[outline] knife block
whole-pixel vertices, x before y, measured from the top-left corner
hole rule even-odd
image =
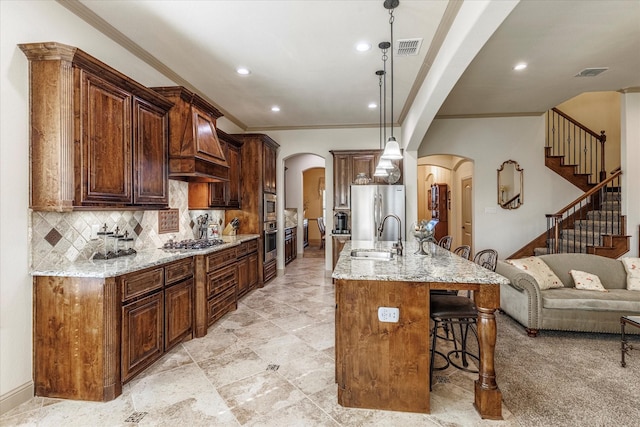
[[[222,233],[222,235],[231,236],[235,236],[237,231],[229,222],[225,228]]]

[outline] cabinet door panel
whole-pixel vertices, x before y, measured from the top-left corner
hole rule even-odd
[[[79,104],[81,115],[81,149],[79,167],[81,176],[76,184],[80,189],[80,204],[120,203],[132,204],[131,166],[132,162],[131,149],[131,95],[115,86],[85,72],[81,72],[81,100]]]
[[[139,99],[135,99],[134,110],[134,203],[139,204],[159,205],[168,206],[168,173],[167,169],[168,159],[168,127],[167,116],[165,112]]]
[[[193,322],[193,306],[194,284],[193,279],[188,279],[168,288],[165,291],[165,332],[165,352],[180,342],[185,338],[191,335]]]
[[[253,289],[257,286],[259,278],[259,274],[258,253],[253,253],[248,256],[248,277],[249,289]]]
[[[121,358],[122,372],[122,381],[125,382],[147,367],[161,356],[163,352],[163,293],[159,292],[150,296],[122,307],[122,354]]]
[[[334,155],[334,209],[350,209],[350,185],[352,181],[351,164],[351,159],[349,155]]]
[[[229,176],[229,181],[225,187],[227,191],[226,200],[227,207],[241,208],[241,153],[239,148],[229,145],[228,154]],[[275,180],[274,182],[274,188],[275,186]]]
[[[375,153],[368,153],[366,154],[354,154],[352,157],[351,183],[355,181],[356,177],[361,173],[365,174],[367,177],[373,181],[374,177],[373,175],[375,171],[376,166]]]
[[[238,259],[237,265],[238,271],[237,269],[238,275],[237,279],[238,285],[238,296],[244,295],[249,289],[249,275],[248,266],[249,268],[248,260],[247,256]]]

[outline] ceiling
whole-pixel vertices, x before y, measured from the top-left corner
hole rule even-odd
[[[211,101],[234,123],[244,130],[379,126],[379,108],[368,109],[368,103],[379,101],[379,81],[374,72],[382,68],[382,55],[377,43],[390,40],[389,11],[383,7],[383,0],[205,1],[57,0],[62,4],[157,68],[174,81],[195,90]],[[544,1],[524,0],[518,4],[463,74],[440,109],[438,116],[498,115],[539,113],[582,92],[640,87],[640,1]],[[394,56],[394,123],[401,123],[461,3],[441,0],[402,0],[394,12],[394,40],[420,38],[423,44],[416,56]],[[587,67],[609,67],[608,71],[596,77],[572,77]],[[365,40],[374,46],[367,52],[357,52],[354,45]],[[516,74],[511,67],[521,60],[530,64],[526,70]],[[240,66],[248,67],[252,73],[243,77],[234,71]],[[281,108],[279,112],[270,111],[275,104]]]

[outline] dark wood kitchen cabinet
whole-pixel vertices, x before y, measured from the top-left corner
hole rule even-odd
[[[436,225],[434,236],[437,241],[448,234],[448,188],[447,184],[436,183],[432,185],[430,190],[431,194],[430,201],[432,219],[438,219],[439,221]]]
[[[297,227],[291,227],[285,229],[284,252],[285,250],[285,265],[291,262],[297,258]]]
[[[240,244],[237,249],[238,287],[238,297],[241,297],[257,287],[258,283],[258,240],[254,239]]]
[[[334,173],[334,210],[341,210],[350,209],[350,187],[354,182],[359,174],[364,174],[371,180],[369,184],[380,184],[384,185],[388,184],[387,180],[383,177],[374,177],[375,170],[383,150],[332,150]],[[402,173],[402,161],[393,161],[399,168]],[[395,184],[402,184],[402,174],[397,183]]]
[[[239,139],[222,131],[218,130],[218,136],[224,149],[226,158],[229,166],[228,173],[228,181],[207,183],[203,182],[189,182],[189,207],[192,209],[221,208],[226,209],[238,209],[242,207],[241,197],[242,179],[242,162],[241,153],[243,142]]]
[[[264,153],[263,156],[264,183],[263,191],[266,193],[276,194],[276,183],[277,147],[273,144],[265,143],[263,146]]]
[[[32,43],[19,45],[30,62],[31,182],[30,207],[35,210],[66,211],[85,208],[162,209],[168,207],[168,183],[167,164],[168,142],[168,112],[172,105],[170,101],[75,47],[54,43]]]
[[[35,395],[45,397],[98,401],[109,401],[121,394],[123,385],[154,362],[173,346],[193,336],[193,280],[194,262],[192,256],[177,261],[114,277],[98,278],[51,276],[37,276],[33,278],[34,290],[34,373]]]
[[[277,275],[276,259],[264,262],[264,241],[265,237],[264,230],[265,223],[264,216],[264,195],[270,192],[275,192],[276,186],[276,159],[279,146],[276,141],[264,134],[234,134],[233,136],[243,141],[241,153],[242,173],[241,183],[242,209],[226,209],[225,214],[226,224],[234,218],[238,218],[240,225],[237,233],[244,234],[261,234],[258,244],[259,256],[258,260],[260,273],[258,286],[261,287]]]

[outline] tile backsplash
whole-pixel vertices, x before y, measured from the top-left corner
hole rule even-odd
[[[47,265],[64,265],[78,260],[91,259],[94,253],[104,251],[105,238],[92,239],[92,226],[106,227],[108,231],[114,231],[117,226],[120,233],[128,232],[129,237],[133,237],[133,248],[140,250],[160,247],[171,238],[177,240],[192,239],[198,236],[197,216],[207,213],[211,222],[224,220],[224,210],[188,210],[188,182],[169,180],[169,206],[179,210],[179,231],[175,233],[158,234],[158,211],[141,210],[137,211],[76,211],[68,213],[31,211],[31,224],[30,231],[32,268],[36,269],[46,260]],[[113,245],[112,239],[107,239],[107,245]]]

